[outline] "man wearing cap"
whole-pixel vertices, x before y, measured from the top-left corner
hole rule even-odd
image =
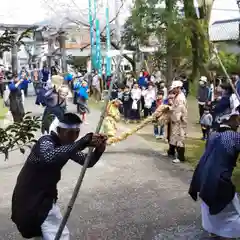
[[[197,97],[199,110],[199,118],[200,120],[204,112],[204,108],[205,104],[211,101],[211,96],[209,87],[207,85],[207,77],[203,76],[201,76],[199,83],[198,93]]]
[[[12,198],[12,221],[16,224],[19,231],[24,238],[28,238],[39,237],[44,240],[54,240],[56,234],[62,218],[59,208],[56,204],[58,197],[57,188],[57,184],[61,178],[61,170],[70,159],[81,165],[83,165],[87,155],[81,151],[88,147],[94,147],[95,149],[91,157],[90,162],[88,167],[93,167],[100,158],[106,147],[106,136],[89,133],[82,138],[76,141],[79,137],[81,120],[76,114],[70,113],[66,113],[58,125],[56,134],[52,131],[50,135],[46,135],[40,138],[33,147],[32,150],[19,174]],[[62,235],[61,240],[69,240],[69,233],[67,228],[65,228]]]
[[[187,114],[186,99],[184,94],[181,90],[183,83],[180,81],[173,81],[171,88],[175,96],[174,95],[173,103],[170,109],[171,111],[170,119],[171,123],[170,132],[170,138],[169,145],[168,156],[173,157],[173,163],[185,162],[185,145],[184,143],[186,135],[187,118]],[[177,158],[176,155],[176,151],[177,153]]]

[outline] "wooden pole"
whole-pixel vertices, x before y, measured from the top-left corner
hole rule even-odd
[[[218,51],[216,47],[214,47],[214,53],[224,73],[232,88],[235,94],[238,99],[239,103],[240,101],[240,97],[232,81],[232,80],[228,74],[224,65],[223,64],[221,59],[218,53]]]
[[[54,240],[59,240],[65,227],[72,210],[82,184],[83,180],[84,177],[90,161],[91,155],[93,151],[93,148],[89,148],[89,150],[85,161],[83,166],[79,177],[75,187],[71,198],[68,205],[67,209],[65,213]],[[111,94],[116,77],[118,73],[117,72],[121,63],[122,56],[121,54],[117,64],[117,70],[115,73],[113,78],[112,79],[108,92],[107,98],[105,99],[105,103],[96,129],[96,133],[99,133],[105,116],[107,107],[111,96]]]

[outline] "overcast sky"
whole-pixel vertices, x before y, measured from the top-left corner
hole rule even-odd
[[[70,8],[75,8],[75,10],[81,10],[87,17],[88,0],[1,0],[0,17],[0,23],[8,23],[31,24],[43,21],[49,17],[55,15],[54,11],[58,13],[61,8],[61,5],[65,7],[70,5]],[[236,2],[236,0],[215,0],[212,13],[211,22],[228,19],[240,17],[240,16]],[[128,2],[122,12],[121,17],[121,23],[123,23],[129,13],[129,5],[132,0],[125,0]],[[110,13],[114,14],[113,4],[111,5]],[[104,6],[104,0],[100,0]],[[112,4],[115,0],[109,0]],[[61,16],[58,17],[61,18]]]

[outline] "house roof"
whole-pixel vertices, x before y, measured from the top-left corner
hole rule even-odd
[[[239,30],[240,18],[234,18],[236,19],[232,19],[217,21],[213,23],[213,24],[209,26],[209,29],[210,41],[216,42],[223,41],[235,41],[239,39]]]

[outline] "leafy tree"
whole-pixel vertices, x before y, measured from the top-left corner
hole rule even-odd
[[[191,33],[186,24],[185,20],[181,15],[176,0],[165,0],[166,9],[161,7],[162,0],[136,0],[131,16],[127,20],[124,26],[123,37],[123,41],[126,47],[126,48],[137,51],[140,44],[143,45],[148,45],[151,37],[155,37],[158,42],[158,51],[153,54],[153,58],[155,61],[154,65],[159,67],[167,59],[167,79],[172,80],[172,72],[180,66],[183,59],[188,59],[191,55],[191,47],[189,37]]]
[[[200,16],[201,19],[198,18],[194,4],[194,0],[183,0],[184,5],[184,9],[186,24],[189,28],[191,30],[191,34],[190,38],[192,51],[192,79],[196,78],[200,74],[208,76],[208,72],[206,66],[210,58],[210,54],[211,52],[209,38],[208,29],[211,11],[214,0],[213,0],[211,4],[206,5],[206,4],[201,7]]]
[[[239,72],[240,72],[239,60],[239,56],[235,54],[231,53],[228,53],[224,51],[219,51],[219,57],[221,58],[222,62],[226,69],[228,73]],[[224,75],[224,73],[218,61],[215,60],[214,62],[213,60],[209,66],[209,70],[215,71],[217,74],[218,75]]]
[[[11,124],[5,128],[0,128],[0,153],[4,154],[5,156],[5,160],[7,160],[9,156],[9,152],[14,150],[19,149],[22,154],[26,153],[25,152],[25,148],[27,147],[31,148],[32,144],[36,142],[34,133],[36,133],[40,127],[41,122],[39,117],[31,116],[30,113],[26,113],[22,122],[16,123]]]
[[[19,47],[22,45],[24,45],[23,39],[26,38],[30,38],[32,33],[34,29],[35,28],[30,28],[24,31],[19,35],[15,32],[17,31],[9,30],[5,30],[0,36],[0,53],[3,54],[3,52],[7,51],[7,52],[12,50],[13,45],[17,45]]]
[[[28,29],[19,34],[15,31],[6,29],[0,36],[0,57],[2,57],[4,52],[8,52],[12,50],[12,68],[14,73],[16,73],[17,69],[17,51],[18,51],[20,46],[23,45],[24,45],[23,39],[26,38],[30,38],[31,35],[35,27],[32,27]]]

